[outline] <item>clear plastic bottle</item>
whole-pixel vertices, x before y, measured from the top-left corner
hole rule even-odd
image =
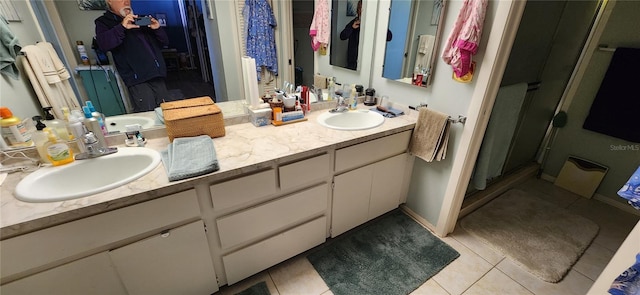
[[[44,107],[43,110],[45,116],[44,119],[45,119],[44,124],[51,128],[57,137],[62,140],[72,140],[74,136],[72,136],[67,128],[67,124],[64,120],[56,119],[51,113],[52,107]]]
[[[6,107],[0,107],[0,120],[1,132],[3,139],[6,143],[8,145],[12,147],[24,147],[33,145],[31,138],[31,136],[25,123],[18,118],[14,116],[10,109]]]
[[[40,116],[35,116],[32,118],[36,123],[36,131],[32,135],[32,140],[34,144],[42,162],[45,163],[51,163],[48,157],[45,149],[45,145],[48,141],[48,131],[51,129],[45,125],[45,124],[41,122],[43,118]]]

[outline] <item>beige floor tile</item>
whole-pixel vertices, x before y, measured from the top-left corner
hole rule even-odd
[[[460,253],[459,257],[432,278],[449,293],[452,294],[461,294],[478,280],[493,267],[491,264],[452,237],[447,237],[442,240]]]
[[[322,295],[334,295],[332,291],[330,290],[327,291],[321,294]]]
[[[414,295],[449,295],[449,293],[443,288],[434,280],[433,279],[429,279],[429,280],[412,292],[409,294]]]
[[[493,266],[497,265],[501,260],[505,258],[503,254],[494,250],[489,246],[485,243],[471,234],[463,228],[458,224],[453,232],[450,236],[468,248],[472,251],[479,255]]]
[[[281,295],[315,294],[321,294],[329,289],[329,288],[305,256],[299,255],[276,266],[269,269],[269,273],[276,287]]]
[[[505,259],[495,267],[527,289],[535,294],[544,295],[572,295],[570,294],[581,295],[586,294],[594,281],[573,270],[570,270],[563,280],[555,284],[546,282],[527,272],[512,262],[508,259]]]
[[[279,295],[278,291],[267,271],[262,271],[264,272],[259,273],[230,286],[224,286],[214,295],[232,295],[240,292],[262,281],[265,281],[269,290],[272,295]]]
[[[494,268],[484,276],[476,283],[463,293],[465,295],[478,295],[495,294],[526,295],[534,295],[531,292],[503,273],[499,270]]]
[[[640,216],[625,212],[619,209],[594,199],[589,199],[581,198],[571,205],[568,209],[593,221],[600,226],[600,231],[593,242],[605,247],[610,250],[615,251],[628,235],[640,218]]]
[[[614,255],[615,252],[593,242],[573,267],[573,269],[582,274],[595,281]]]
[[[535,196],[539,198],[554,204],[558,205],[559,207],[566,208],[572,204],[577,200],[582,197],[576,194],[556,186],[551,182],[540,179],[533,178],[515,187],[521,190],[534,193]]]

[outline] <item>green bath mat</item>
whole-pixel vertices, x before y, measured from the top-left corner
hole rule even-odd
[[[307,257],[311,263],[335,295],[350,294],[408,294],[417,288],[459,256],[459,253],[433,235],[427,230],[400,211],[396,210],[382,217],[342,235],[313,251]]]
[[[238,293],[235,294],[237,295],[270,295],[269,289],[268,288],[266,284],[267,283],[263,281],[258,283],[257,283],[250,287]]]

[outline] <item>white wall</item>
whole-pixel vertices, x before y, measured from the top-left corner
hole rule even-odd
[[[20,80],[15,80],[5,75],[0,75],[0,104],[11,109],[14,115],[22,119],[34,116],[40,114],[40,105],[28,78],[23,70],[22,61],[24,57],[20,56],[17,59],[17,66],[20,71]],[[11,1],[23,21],[17,22],[10,22],[8,27],[18,39],[21,46],[33,45],[37,42],[44,40],[44,37],[32,12],[29,2],[25,1]]]
[[[459,83],[451,79],[452,69],[440,57],[445,42],[462,5],[463,1],[448,1],[443,34],[438,51],[433,80],[433,84],[426,89],[382,78],[382,67],[384,60],[385,42],[377,42],[375,49],[376,54],[372,74],[373,85],[380,94],[389,95],[391,100],[408,105],[416,105],[420,103],[427,103],[429,108],[448,114],[453,117],[460,115],[473,116],[467,112],[477,79],[468,84]],[[453,124],[451,129],[450,140],[446,159],[440,162],[428,163],[416,158],[407,202],[407,206],[435,226],[438,221],[455,157],[455,153],[458,149],[463,126],[459,124]],[[381,1],[379,5],[378,26],[377,40],[385,40],[388,15],[388,8],[391,1]],[[489,12],[485,24],[492,21],[491,15],[496,6],[491,2],[488,8]],[[480,46],[480,50],[473,60],[482,61],[485,46]],[[488,33],[485,31],[483,35],[483,43],[487,40]],[[483,64],[477,63],[478,70]]]
[[[242,77],[240,60],[240,45],[239,32],[237,26],[237,7],[235,1],[211,1],[214,7],[213,21],[209,19],[207,10],[204,12],[208,25],[206,28],[208,36],[209,52],[212,63],[215,68],[212,69],[214,82],[216,91],[216,99],[222,101],[235,100],[239,98],[244,100],[244,91],[242,85]]]
[[[360,78],[363,84],[367,76],[366,69],[370,69],[370,86],[375,88],[378,95],[388,95],[392,101],[406,105],[414,105],[427,102],[430,108],[453,116],[464,115],[468,117],[466,126],[459,124],[453,125],[446,159],[440,162],[428,163],[416,158],[407,202],[408,207],[435,227],[439,227],[439,234],[443,235],[450,231],[447,219],[457,217],[472,168],[481,140],[482,134],[478,137],[476,133],[483,134],[491,107],[506,63],[506,58],[498,56],[498,51],[503,49],[503,37],[507,29],[506,24],[513,8],[512,1],[489,1],[483,33],[478,52],[473,59],[476,63],[476,76],[471,83],[465,84],[452,80],[452,69],[440,59],[445,42],[463,4],[462,0],[447,1],[443,34],[439,46],[432,85],[425,89],[382,78],[382,70],[389,14],[390,0],[378,1],[378,8],[373,12],[371,7],[374,2],[366,0],[366,14],[362,44],[364,43],[361,62],[362,70],[356,75],[347,75],[353,72],[329,66],[328,57],[316,55],[317,68],[322,73],[334,74],[339,80]],[[376,13],[375,28],[372,33],[371,16]],[[496,84],[493,90],[487,88],[491,83]],[[370,57],[370,66],[364,62]],[[507,45],[510,49],[512,37]],[[368,52],[366,48],[373,48],[372,52]],[[504,61],[498,62],[501,57]]]

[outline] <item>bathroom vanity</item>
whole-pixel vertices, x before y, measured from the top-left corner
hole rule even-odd
[[[335,237],[404,203],[414,158],[406,152],[417,114],[407,109],[408,115],[386,120],[383,125],[372,129],[353,131],[332,130],[319,125],[315,119],[323,111],[311,112],[307,121],[283,126],[255,127],[249,123],[226,126],[226,137],[213,139],[221,169],[214,173],[177,182],[169,182],[162,164],[145,176],[122,187],[80,199],[49,203],[24,203],[12,197],[12,190],[25,174],[11,174],[2,186],[0,258],[2,293],[67,293],[148,294],[152,293],[211,294],[224,284],[232,284],[323,243],[327,237]],[[166,149],[168,138],[149,139],[147,147],[159,150]]]

